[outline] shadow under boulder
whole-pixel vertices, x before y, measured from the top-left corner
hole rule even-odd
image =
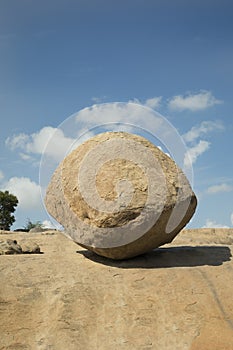
[[[77,253],[82,254],[85,258],[104,265],[122,268],[163,268],[186,267],[194,267],[207,265],[212,266],[217,266],[221,265],[225,262],[230,261],[232,256],[231,251],[228,246],[174,246],[176,247],[158,248],[147,253],[134,258],[116,261],[98,255],[93,252],[86,250],[77,251]]]

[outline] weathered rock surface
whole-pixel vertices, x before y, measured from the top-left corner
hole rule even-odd
[[[18,244],[16,240],[8,239],[6,240],[1,240],[0,243],[0,255],[5,255],[20,254],[22,253],[22,249],[20,245]]]
[[[148,253],[129,260],[115,261],[104,258],[81,248],[77,251],[78,246],[59,233],[48,236],[38,233],[37,240],[44,254],[30,255],[0,256],[0,350],[78,350],[193,350],[233,350],[233,305],[232,301],[233,289],[233,229],[217,229],[188,230],[182,231],[172,243]],[[36,235],[28,233],[11,234],[12,239],[20,242],[24,240],[33,241]],[[5,235],[0,235],[0,240],[5,239]]]
[[[24,241],[20,243],[22,250],[23,254],[39,254],[40,252],[40,248],[38,244],[34,242],[26,240],[27,241]]]
[[[85,142],[64,159],[55,172],[48,187],[45,201],[48,211],[65,229],[66,233],[77,243],[103,256],[115,259],[123,259],[138,255],[171,241],[189,221],[194,213],[197,203],[196,198],[185,176],[172,159],[144,138],[136,135],[120,132],[109,132],[96,136]]]
[[[19,244],[16,240],[10,239],[6,239],[8,240],[0,240],[0,255],[4,255],[21,254],[39,254],[40,252],[40,248],[38,244],[32,241],[25,240]]]

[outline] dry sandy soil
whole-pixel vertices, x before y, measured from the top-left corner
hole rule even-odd
[[[233,350],[233,229],[198,229],[183,231],[171,244],[134,259],[115,262],[97,256],[90,252],[84,250],[61,234],[21,233],[0,234],[0,239],[16,239],[19,243],[26,239],[36,242],[40,245],[43,254],[31,255],[0,255],[0,349],[23,350],[35,349],[42,350],[115,350],[122,349],[150,350]]]

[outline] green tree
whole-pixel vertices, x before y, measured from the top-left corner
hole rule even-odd
[[[9,193],[9,191],[0,191],[0,229],[9,231],[11,226],[15,221],[15,216],[11,214],[15,212],[15,211],[18,201],[17,197],[14,195]]]
[[[43,224],[39,221],[34,222],[34,224],[28,217],[27,222],[27,223],[24,227],[25,230],[29,231],[33,228],[43,228]]]

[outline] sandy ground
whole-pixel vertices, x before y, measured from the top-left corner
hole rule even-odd
[[[115,262],[97,256],[90,252],[84,250],[61,234],[20,233],[0,234],[0,239],[16,239],[19,243],[26,239],[36,241],[40,246],[43,254],[27,255],[0,256],[0,349],[22,350],[27,349],[50,350],[110,350],[126,349],[147,350],[233,350],[233,229],[202,229],[182,231],[172,243],[145,255],[129,260]]]

